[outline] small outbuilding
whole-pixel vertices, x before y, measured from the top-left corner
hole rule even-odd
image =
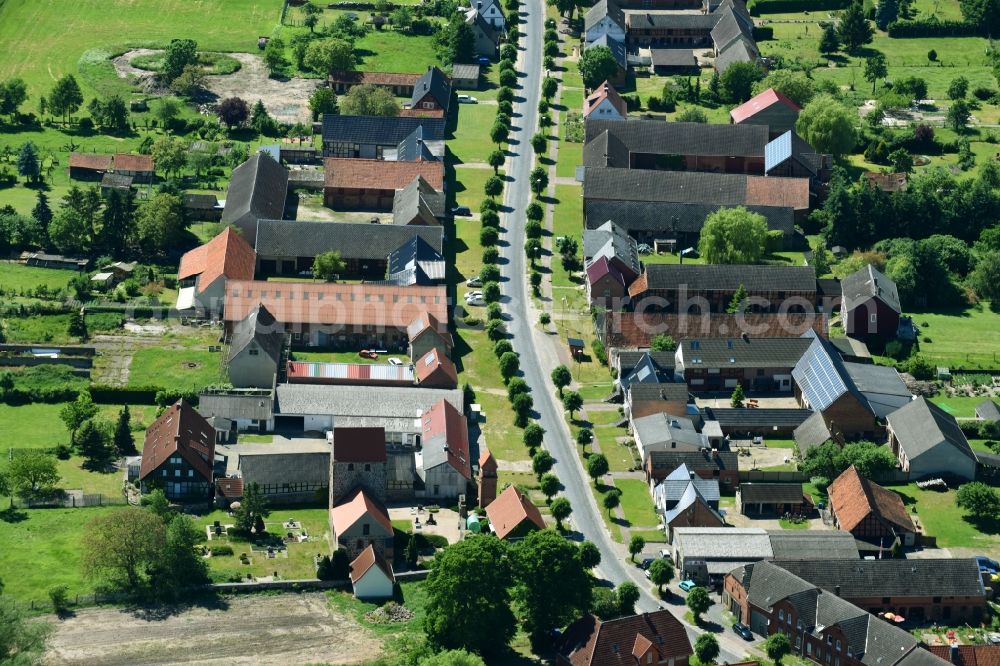
[[[453,88],[457,89],[476,90],[480,88],[480,74],[481,68],[479,64],[457,63],[453,65],[451,79]]]
[[[395,579],[391,565],[369,545],[358,556],[350,565],[350,577],[354,591],[354,596],[361,600],[381,600],[391,598],[394,591]]]
[[[807,506],[801,483],[741,483],[736,495],[736,506],[741,514],[760,514],[782,515],[789,513],[796,515],[801,514]]]

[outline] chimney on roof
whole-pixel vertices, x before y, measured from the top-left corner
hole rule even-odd
[[[835,586],[834,594],[839,597],[841,596],[841,588],[840,584]]]
[[[604,93],[607,94],[609,93],[609,89],[610,87],[608,83],[606,81],[604,84]]]
[[[957,643],[953,643],[949,645],[949,661],[953,664],[957,664],[958,651],[958,647]]]
[[[477,2],[477,10],[481,10],[482,8],[482,1],[480,0],[478,1]]]

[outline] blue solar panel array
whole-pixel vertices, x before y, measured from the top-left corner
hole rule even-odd
[[[821,411],[827,408],[848,390],[832,359],[820,339],[814,339],[813,343],[796,365],[792,372],[793,377],[800,388],[806,401],[813,410]]]
[[[790,130],[766,144],[765,149],[765,173],[770,172],[772,169],[788,159],[792,156],[792,131]]]

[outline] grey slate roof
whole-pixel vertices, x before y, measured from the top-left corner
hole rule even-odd
[[[713,124],[657,121],[641,119],[608,120],[603,119],[593,119],[586,122],[586,142],[606,132],[610,135],[618,138],[629,153],[639,153],[669,155],[732,156],[747,156],[763,158],[769,139],[768,127],[760,125],[740,124]],[[603,166],[600,164],[591,164],[585,160],[586,166]]]
[[[198,412],[206,418],[217,417],[232,420],[243,419],[262,420],[262,421],[271,419],[273,415],[273,398],[269,395],[264,396],[238,393],[231,394],[202,394],[199,398]]]
[[[681,171],[666,171],[588,166],[585,170],[583,190],[585,199],[660,201],[684,203],[708,203],[720,206],[732,206],[741,205],[746,201],[747,176],[742,174],[727,174]]]
[[[633,382],[628,387],[629,396],[631,401],[645,401],[652,400],[675,401],[687,401],[689,396],[688,386],[684,383],[675,383],[663,382],[652,384],[637,383]]]
[[[439,158],[430,150],[430,148],[423,138],[423,127],[418,127],[399,143],[397,147],[396,156],[397,161],[435,161]]]
[[[888,415],[887,419],[889,427],[895,435],[900,447],[906,452],[907,457],[911,460],[939,446],[951,447],[948,453],[978,460],[976,455],[954,417],[921,396],[911,401]]]
[[[821,412],[817,411],[807,418],[802,424],[795,428],[793,436],[799,451],[804,457],[808,450],[822,444],[831,439],[832,435]]]
[[[418,103],[420,99],[429,93],[442,106],[446,115],[450,105],[451,91],[451,82],[447,75],[437,67],[430,66],[416,82],[410,102],[411,105]]]
[[[718,72],[723,73],[733,64],[739,62],[754,62],[758,59],[759,54],[754,43],[750,40],[744,37],[740,37],[729,44],[725,49],[721,51],[716,59],[715,65]]]
[[[739,485],[739,492],[743,503],[759,503],[772,504],[776,503],[789,504],[796,504],[803,503],[803,492],[801,483],[744,482]]]
[[[339,251],[343,258],[381,260],[417,235],[424,240],[439,254],[443,247],[443,228],[439,226],[399,225],[359,223],[319,222],[271,220],[261,220],[258,225],[255,248],[259,257],[313,257],[324,252]]]
[[[625,16],[623,11],[619,5],[613,0],[598,0],[586,13],[584,17],[585,30],[589,30],[603,19],[609,17],[618,25],[624,28],[625,24]]]
[[[650,50],[651,54],[651,63],[653,67],[697,67],[697,60],[692,49],[676,48],[669,49],[659,48],[654,48]]]
[[[275,363],[279,362],[285,335],[283,326],[277,323],[273,316],[263,304],[258,304],[245,318],[235,324],[230,345],[229,358],[231,360],[255,340],[267,356]]]
[[[620,376],[619,382],[623,390],[627,390],[633,384],[645,384],[656,385],[663,381],[667,381],[667,378],[661,376],[661,372],[650,356],[646,355],[637,362],[630,372]]]
[[[738,457],[735,451],[725,451],[711,452],[675,450],[666,450],[662,451],[650,451],[648,455],[654,469],[667,469],[674,470],[683,463],[693,470],[727,470],[738,471]]]
[[[409,223],[419,214],[424,220],[426,224],[435,224],[437,219],[445,217],[446,197],[443,192],[439,192],[422,177],[418,175],[406,186],[395,193],[393,204],[394,223],[404,225]]]
[[[686,368],[759,368],[766,367],[770,368],[793,367],[810,346],[810,340],[801,338],[709,338],[696,340],[690,339],[681,341],[679,347]]]
[[[976,559],[917,559],[897,560],[893,559],[848,561],[844,560],[817,561],[813,560],[783,560],[774,562],[792,574],[843,598],[895,596],[984,596],[985,592]]]
[[[624,70],[627,69],[627,48],[624,40],[619,40],[608,34],[604,34],[584,46],[585,50],[591,48],[598,46],[603,46],[610,49],[614,58],[620,69]]]
[[[617,259],[624,265],[630,268],[637,277],[641,272],[641,265],[636,241],[632,238],[622,229],[609,220],[609,221],[594,230],[584,230],[584,259],[589,260],[605,256],[608,260]]]
[[[988,421],[1000,421],[1000,409],[994,401],[990,399],[986,399],[977,405],[975,411],[978,418]]]
[[[584,204],[584,215],[587,226],[592,228],[610,219],[629,233],[648,232],[659,234],[664,238],[670,238],[673,233],[700,233],[708,216],[724,206],[712,203],[658,202],[617,200],[586,200]],[[769,230],[778,230],[787,235],[794,233],[794,211],[789,207],[757,206],[750,205],[744,207],[765,217]]]
[[[912,395],[906,387],[895,368],[865,363],[843,362],[848,375],[856,388],[863,394],[876,415],[880,418],[885,418],[893,411],[906,404],[912,400]]]
[[[221,221],[224,225],[238,221],[249,213],[256,219],[279,219],[283,216],[288,180],[288,172],[284,167],[264,153],[257,152],[233,170],[227,194]]]
[[[640,350],[620,350],[617,355],[617,368],[620,376],[631,373],[644,358],[649,357],[655,367],[666,376],[672,377],[674,364],[674,352],[670,351],[664,352]]]
[[[420,432],[419,417],[428,409],[443,398],[460,411],[464,410],[463,395],[460,389],[449,390],[441,389],[402,387],[367,387],[331,385],[279,384],[276,390],[275,413],[285,415],[333,415],[336,427],[382,427],[391,432]]]
[[[668,502],[675,502],[680,500],[684,495],[688,486],[693,485],[703,499],[707,502],[718,502],[720,498],[719,483],[717,479],[704,479],[698,476],[683,463],[656,486],[655,492]]]
[[[706,407],[704,411],[707,419],[718,421],[722,428],[732,430],[757,430],[764,429],[771,430],[773,426],[796,427],[802,423],[813,413],[809,409],[802,409],[759,408],[755,409],[737,408],[712,408]]]
[[[648,453],[656,448],[671,450],[699,451],[708,446],[707,439],[697,431],[692,420],[685,417],[672,415],[661,412],[632,420],[632,427],[637,439],[641,440],[643,449]]]
[[[584,165],[602,167],[630,168],[630,157],[628,148],[617,135],[605,130],[586,143],[583,148],[583,159]],[[596,119],[587,123],[598,122]]]
[[[843,560],[854,561],[860,558],[855,539],[850,533],[837,530],[815,531],[791,531],[778,530],[769,532],[774,558],[787,559],[794,557],[802,559],[827,560]]]
[[[765,292],[799,292],[814,293],[816,286],[815,268],[808,266],[757,265],[733,265],[654,264],[646,266],[647,286],[648,290],[677,289],[683,285],[690,291],[712,291],[735,292],[742,284],[749,294]]]
[[[628,14],[627,22],[630,29],[646,29],[669,28],[677,29],[709,31],[719,20],[718,16],[710,14],[648,13],[633,11]]]
[[[726,8],[721,8],[709,16],[716,20],[711,30],[711,36],[715,49],[721,52],[736,40],[742,38],[752,39],[752,25],[744,19],[739,17],[732,11]]]
[[[481,68],[479,64],[456,63],[452,65],[452,77],[455,79],[479,79]]]
[[[711,511],[716,514],[721,522],[725,522],[721,515],[709,504],[707,498],[700,492],[697,478],[685,483],[682,495],[678,498],[675,506],[664,513],[664,524],[668,525],[672,523],[677,517],[696,503],[700,501]]]
[[[850,311],[871,298],[878,298],[897,313],[902,312],[896,283],[869,264],[858,271],[842,279],[841,286],[843,299],[842,306],[844,312]]]
[[[398,274],[407,273],[412,276],[403,283],[422,285],[434,284],[444,280],[446,272],[446,264],[442,255],[433,248],[420,236],[415,235],[389,255],[388,272],[391,280]]]
[[[360,116],[351,116],[324,114],[322,124],[323,142],[335,141],[392,146],[396,146],[420,126],[423,131],[423,140],[428,141],[443,141],[445,137],[445,122],[444,118]]]
[[[674,543],[685,559],[712,559],[749,561],[770,558],[772,555],[769,534],[761,528],[706,527],[682,527],[674,530]]]

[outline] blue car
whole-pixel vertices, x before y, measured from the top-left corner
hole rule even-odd
[[[698,586],[693,580],[687,579],[679,582],[679,588],[683,591],[688,592],[694,588]]]
[[[996,561],[984,556],[977,556],[976,559],[981,573],[987,573],[991,575],[994,575],[1000,572],[1000,564]]]

